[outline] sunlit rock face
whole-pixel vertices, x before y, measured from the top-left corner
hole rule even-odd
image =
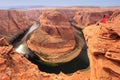
[[[48,60],[48,61],[56,63],[57,60],[60,56],[63,56],[70,53],[72,51],[73,51],[76,45],[75,36],[74,30],[71,27],[70,23],[69,23],[67,18],[66,15],[57,11],[52,12],[50,11],[46,11],[39,17],[41,25],[36,31],[35,31],[31,34],[30,38],[27,42],[29,48],[33,51],[39,55],[39,57],[44,56],[44,60],[46,57]],[[53,57],[54,58],[56,58],[55,62],[54,60]],[[81,47],[82,45],[84,43],[81,43]],[[59,59],[58,62],[60,61]],[[49,60],[50,59],[52,60]]]
[[[26,17],[25,11],[19,10],[0,10],[0,37],[4,37],[8,40],[6,41],[12,41],[15,37],[16,36],[18,35],[29,27],[30,23],[30,20],[29,22],[27,15]]]
[[[8,44],[6,40],[4,38],[0,38],[0,80],[42,80],[42,78],[40,74],[39,70],[36,65],[33,64],[21,55],[16,52],[15,51],[13,48],[13,46]]]
[[[89,72],[82,72],[76,71],[78,72],[74,73],[70,76],[66,75],[63,73],[62,72],[58,74],[51,74],[40,71],[36,65],[31,63],[31,62],[26,59],[26,58],[15,51],[12,45],[9,45],[7,41],[3,38],[0,38],[0,80],[75,80],[73,79],[78,80],[85,80],[83,79],[89,80]]]
[[[39,20],[38,16],[42,14],[42,12],[47,11],[55,12],[53,11],[56,10],[64,13],[69,19],[69,20],[73,19],[73,15],[74,17],[74,19],[81,28],[82,24],[84,26],[91,24],[93,24],[100,20],[99,18],[103,17],[101,15],[103,13],[105,13],[107,16],[108,18],[110,14],[109,14],[109,10],[111,14],[111,11],[115,10],[113,9],[112,8],[107,10],[108,9],[102,8],[104,9],[98,8],[92,8],[76,7],[71,7],[69,8],[53,8],[45,9],[45,8],[43,9],[39,8],[35,9],[31,9],[21,10],[23,9],[17,10],[0,10],[0,37],[5,37],[9,42],[14,40],[16,37],[27,29],[33,24],[31,23],[33,20],[37,21]],[[89,17],[88,13],[89,11],[91,15],[89,15],[91,16],[89,20],[87,17]],[[101,11],[101,14],[100,15],[96,13],[97,11]],[[79,15],[80,12],[80,14],[82,13],[82,18],[83,16],[84,20],[83,18],[81,22],[81,17],[80,17],[81,15]],[[105,10],[108,11],[108,12],[105,12]],[[92,10],[92,14],[91,14],[91,10]],[[95,16],[97,17],[94,17]]]
[[[108,10],[104,11],[104,9],[102,10],[98,8],[99,9],[92,9],[95,11],[89,11],[89,8],[88,11],[80,11],[76,12],[75,17],[74,15],[73,19],[79,27],[83,27],[84,26],[85,27],[89,25],[95,24],[100,22],[104,14],[105,15],[106,15],[107,20],[112,14],[114,12],[112,10]]]
[[[65,73],[60,72],[62,73],[55,75],[57,74],[51,74],[40,71],[39,70],[37,66],[33,64],[24,57],[18,53],[16,52],[15,51],[12,45],[9,45],[5,39],[4,38],[0,38],[0,80],[75,80],[73,79],[78,80],[85,80],[83,79],[89,80],[89,73],[87,72],[83,73],[85,72],[79,72],[73,73],[74,74],[70,76],[63,74]]]
[[[95,25],[91,26],[88,27],[83,30],[84,32],[84,33],[88,47],[88,54],[90,59],[91,73],[91,80],[119,80],[120,78],[120,63],[119,65],[120,61],[120,11],[118,11],[114,13],[113,14],[110,19],[110,21],[109,21],[105,24],[101,24],[98,26]]]

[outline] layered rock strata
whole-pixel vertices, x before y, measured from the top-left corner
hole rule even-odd
[[[38,30],[37,30],[32,33],[31,34],[30,38],[27,42],[29,48],[36,53],[41,57],[43,54],[45,59],[46,58],[52,59],[47,61],[56,62],[56,61],[60,62],[58,59],[60,57],[65,57],[65,55],[74,54],[70,52],[74,51],[72,50],[78,51],[74,48],[76,48],[76,42],[75,38],[76,39],[74,31],[71,26],[67,18],[63,13],[56,11],[54,11],[54,13],[50,11],[47,11],[43,13],[40,17],[40,21],[41,25]],[[81,47],[77,47],[81,50],[81,49],[83,45],[82,40],[79,42],[81,43]],[[54,58],[56,58],[57,60],[53,61]],[[81,52],[79,51],[77,54],[78,54]],[[63,62],[65,61],[61,61],[62,62]]]
[[[109,17],[114,10],[118,8],[99,8],[95,7],[97,8],[90,7],[92,8],[84,7],[69,7],[65,8],[48,8],[50,9],[43,8],[31,9],[21,10],[23,9],[17,10],[0,10],[0,37],[5,37],[8,42],[12,41],[20,34],[30,27],[32,24],[31,22],[35,20],[36,21],[37,21],[40,19],[38,18],[43,12],[48,11],[54,12],[56,10],[65,14],[66,14],[69,19],[69,20],[74,19],[78,26],[84,26],[88,25],[93,24],[100,20],[101,16],[105,14],[104,13]]]
[[[90,60],[91,72],[91,80],[120,80],[120,63],[119,65],[120,61],[120,10],[119,12],[115,12],[115,14],[113,14],[111,19],[105,24],[100,24],[99,26],[95,25],[91,26],[88,27],[83,30],[84,31],[84,35],[88,46],[88,55]]]
[[[75,80],[73,79],[78,80],[89,80],[89,72],[79,72],[79,71],[75,73],[70,76],[66,75],[61,72],[61,73],[57,75],[55,74],[51,74],[39,71],[39,70],[37,66],[33,64],[21,55],[14,50],[12,45],[9,45],[5,39],[4,38],[0,38],[0,80]]]
[[[19,10],[0,10],[0,37],[5,37],[7,41],[11,41],[22,32],[26,30],[31,24],[28,17],[26,15],[25,11]]]
[[[75,16],[73,18],[74,22],[75,20],[75,25],[79,27],[83,28],[87,26],[101,22],[101,20],[104,14],[105,16],[106,14],[106,17],[108,20],[111,15],[112,15],[113,11],[103,11],[99,10],[101,11],[96,10],[96,11],[89,12],[87,11],[88,12],[82,11],[80,11],[76,12]]]
[[[6,40],[4,38],[0,38],[0,80],[41,80],[41,76],[40,75],[39,70],[36,65],[32,64],[31,63],[31,62],[26,59],[21,55],[16,52],[15,51],[13,48],[13,46],[8,44]]]

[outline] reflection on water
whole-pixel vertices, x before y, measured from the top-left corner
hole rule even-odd
[[[17,52],[23,54],[21,55],[25,55],[29,54],[29,50],[26,43],[21,43],[23,44],[18,45],[15,49]]]
[[[21,53],[26,54],[24,53],[25,49],[24,51],[25,47],[26,49],[25,45],[22,44],[20,45],[15,49],[18,53]]]
[[[19,42],[17,41],[13,43],[13,45],[16,51],[21,54],[26,55],[28,55],[30,51],[29,50],[26,43],[26,39],[28,35],[39,27],[39,23],[37,22],[35,22],[30,28],[27,32],[25,35],[24,33],[24,35],[20,41]]]

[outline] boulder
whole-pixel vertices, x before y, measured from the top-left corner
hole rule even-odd
[[[94,25],[87,27],[83,30],[84,34],[88,47],[88,55],[90,60],[91,74],[91,80],[119,80],[120,78],[120,63],[119,65],[120,61],[120,28],[119,30],[120,26],[120,14],[118,11],[116,14],[116,11],[114,15],[113,13],[111,20],[106,23],[102,23],[99,25]]]

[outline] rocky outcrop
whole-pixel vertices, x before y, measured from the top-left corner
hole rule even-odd
[[[41,80],[41,76],[40,75],[39,70],[36,65],[32,64],[30,63],[32,62],[30,62],[21,55],[16,52],[15,51],[13,48],[13,46],[8,44],[6,40],[4,38],[0,38],[0,80]]]
[[[37,67],[15,51],[12,46],[7,43],[7,41],[12,41],[15,36],[19,34],[26,29],[31,25],[31,19],[34,20],[39,20],[38,17],[41,13],[36,10],[32,10],[28,13],[27,11],[21,10],[0,10],[0,37],[4,37],[8,40],[6,41],[2,38],[0,38],[0,80],[90,80],[89,77],[89,72],[79,72],[72,73],[74,74],[70,76],[64,75],[66,74],[61,73],[57,75],[55,74],[51,74],[39,71]],[[120,60],[120,32],[119,28],[120,18],[119,11],[115,13],[111,17],[110,21],[105,24],[95,25],[88,27],[84,29],[84,33],[88,47],[88,52],[90,60],[91,72],[91,80],[119,80],[120,72],[119,62]],[[57,18],[59,17],[57,15],[53,15],[54,13],[52,12],[53,14],[49,14],[50,16],[49,17],[45,16],[40,17],[40,22],[42,22],[42,26],[31,35],[30,34],[30,38],[33,44],[43,46],[41,47],[50,48],[48,47],[55,48],[60,48],[60,50],[58,51],[65,52],[63,48],[67,47],[67,51],[72,50],[75,45],[75,37],[71,28],[70,29],[70,25],[67,21],[69,20],[65,17],[63,17],[64,15],[60,14],[61,18]],[[92,16],[90,19],[86,18],[91,22],[87,21],[89,26],[89,24],[94,23],[99,20],[96,16],[94,19],[94,15],[100,16],[103,15],[102,12],[97,15],[98,14],[91,12],[94,14],[88,16]],[[77,9],[80,11],[86,12],[89,9],[81,8],[83,9]],[[73,16],[72,12],[70,10],[70,16],[68,17],[72,18]],[[64,8],[65,11],[61,10],[59,11],[69,14]],[[109,15],[109,9],[107,14],[106,12],[104,13],[110,17],[111,13]],[[84,14],[85,17],[87,14],[89,11]],[[76,12],[76,8],[72,10]],[[56,24],[59,24],[61,28]],[[66,41],[66,38],[70,40]],[[38,44],[39,40],[40,42],[42,43]],[[60,46],[63,45],[61,49]],[[40,33],[41,34],[43,35],[41,37]],[[52,52],[52,49],[49,51]],[[56,13],[59,14],[57,11]],[[44,43],[41,42],[42,40]],[[62,44],[66,44],[67,45],[64,45]],[[37,43],[34,42],[37,41]],[[77,21],[77,16],[76,19]],[[80,16],[78,19],[79,20]],[[40,38],[37,37],[39,36]]]
[[[11,41],[19,34],[25,30],[31,25],[29,20],[28,19],[28,18],[25,13],[24,11],[20,10],[0,10],[0,15],[1,13],[0,18],[0,36],[3,37],[4,37],[8,40],[6,41]]]
[[[88,55],[90,60],[91,72],[91,80],[119,80],[120,78],[120,63],[119,65],[120,61],[120,28],[119,30],[120,26],[120,14],[119,12],[115,12],[112,16],[111,21],[109,21],[105,24],[100,24],[99,26],[97,25],[90,26],[86,28],[82,31],[84,31],[84,36],[85,36],[88,47]]]
[[[78,27],[83,27],[83,26],[85,27],[90,25],[95,24],[101,22],[101,19],[102,19],[103,15],[106,15],[107,19],[112,15],[113,11],[104,11],[104,10],[100,10],[100,9],[94,11],[90,11],[88,12],[88,11],[86,12],[86,11],[78,11],[78,12],[76,12],[75,16],[74,16],[73,20],[75,21],[76,24]],[[99,11],[100,10],[100,11]]]
[[[14,50],[12,45],[9,45],[5,39],[4,38],[0,38],[0,80],[75,80],[73,79],[78,80],[89,80],[89,72],[79,72],[79,71],[75,73],[70,76],[66,75],[61,72],[61,73],[57,75],[55,74],[51,74],[39,71],[39,70],[37,66],[33,64],[21,55]]]
[[[29,28],[32,24],[31,22],[35,20],[35,21],[39,21],[39,16],[45,11],[49,11],[54,12],[55,10],[63,13],[67,15],[66,16],[70,19],[68,20],[72,20],[74,16],[74,21],[78,23],[76,24],[81,27],[81,26],[85,26],[96,23],[96,22],[100,20],[102,15],[105,13],[107,16],[108,17],[110,16],[113,10],[116,10],[114,9],[110,9],[102,8],[104,9],[98,8],[90,8],[84,7],[86,8],[82,7],[69,7],[71,8],[67,7],[69,8],[48,8],[50,9],[42,8],[33,9],[21,10],[23,9],[19,10],[0,10],[1,15],[0,16],[0,37],[5,37],[9,42],[14,40],[14,38],[20,34],[25,30]],[[97,12],[97,11],[101,11],[102,12]]]
[[[56,58],[59,60],[55,60],[51,62],[56,62],[56,61],[60,62],[61,61],[57,58],[59,57],[67,55],[65,54],[70,54],[70,52],[74,50],[76,45],[75,37],[74,33],[75,34],[73,29],[72,29],[68,19],[65,15],[65,14],[62,13],[57,11],[51,12],[52,11],[47,11],[43,13],[40,17],[40,21],[41,25],[38,30],[34,31],[31,35],[30,39],[27,42],[29,48],[33,51],[39,54],[40,58],[42,56],[40,56],[41,54],[47,57],[44,58],[50,58],[52,59],[48,61],[50,61],[54,59],[52,58]],[[81,43],[81,47],[82,45],[84,43]]]

